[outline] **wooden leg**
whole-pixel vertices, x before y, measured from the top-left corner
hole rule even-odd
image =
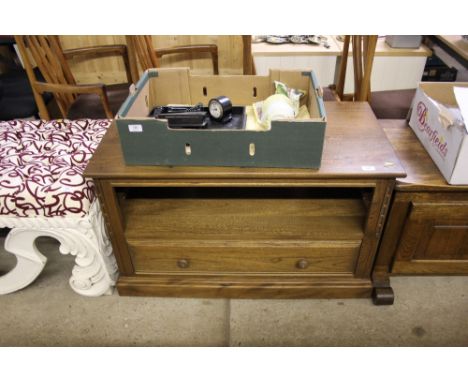
[[[390,287],[377,287],[373,289],[372,297],[373,303],[376,305],[393,305],[394,301],[394,293],[392,288]]]
[[[373,296],[374,305],[389,305],[393,304],[394,298],[394,294],[390,284],[390,277],[393,258],[394,258],[410,206],[410,202],[405,194],[396,192],[387,221],[377,257],[374,266],[372,277],[374,287]]]
[[[374,273],[373,278],[373,282],[374,288],[372,294],[372,300],[375,305],[393,305],[394,301],[394,293],[392,288],[390,285],[390,280],[388,275],[381,275]]]

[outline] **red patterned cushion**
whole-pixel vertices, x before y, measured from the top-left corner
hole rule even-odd
[[[111,120],[84,120],[25,121],[21,120],[0,122],[0,215],[23,217],[42,216],[50,217],[63,216],[85,216],[95,197],[94,185],[91,179],[82,176],[88,162],[111,123]]]

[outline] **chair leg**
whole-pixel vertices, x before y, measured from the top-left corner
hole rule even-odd
[[[10,293],[25,287],[34,281],[41,272],[47,260],[39,251],[35,245],[35,240],[41,236],[50,236],[60,241],[60,253],[65,254],[70,254],[76,257],[75,263],[70,280],[70,286],[76,293],[86,296],[99,296],[112,293],[117,277],[117,265],[112,252],[112,248],[105,229],[102,215],[97,200],[93,205],[88,216],[81,219],[63,221],[59,218],[29,219],[21,219],[21,228],[12,228],[5,242],[5,249],[17,257],[17,266],[10,272],[0,278],[0,294]]]

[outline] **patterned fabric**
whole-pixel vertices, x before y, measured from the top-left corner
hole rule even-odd
[[[91,157],[110,125],[111,120],[84,120],[27,121],[19,120],[0,122],[0,215],[23,217],[44,216],[48,217],[65,216],[85,216],[96,195],[93,182],[82,175]]]

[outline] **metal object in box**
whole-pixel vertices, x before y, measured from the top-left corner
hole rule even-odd
[[[187,68],[165,68],[146,71],[118,112],[116,121],[126,165],[210,166],[320,168],[326,124],[326,115],[321,91],[313,72],[306,72],[271,70],[269,76],[215,75],[192,75]],[[192,105],[201,102],[206,106],[210,99],[221,94],[229,97],[234,105],[246,106],[263,99],[274,93],[274,80],[282,81],[291,87],[305,90],[307,94],[305,99],[311,118],[304,120],[273,120],[269,131],[256,131],[221,129],[169,129],[166,120],[156,119],[147,116],[155,105],[178,104]]]

